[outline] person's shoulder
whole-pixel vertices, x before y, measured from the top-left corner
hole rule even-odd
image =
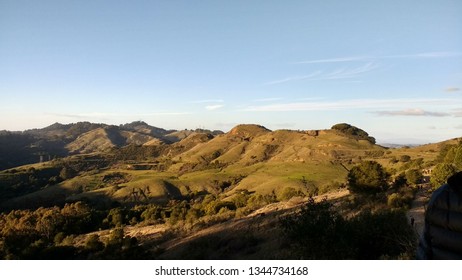
[[[462,172],[458,172],[450,177],[449,178],[447,181],[449,186],[456,192],[460,194],[462,194]]]
[[[450,189],[450,188],[449,184],[445,184],[441,186],[433,192],[430,201],[431,201],[438,198],[447,193]]]
[[[450,191],[450,187],[448,184],[444,184],[433,192],[430,199],[428,203],[428,210],[431,212],[433,208],[443,208],[443,209],[447,208],[447,199],[449,195]]]

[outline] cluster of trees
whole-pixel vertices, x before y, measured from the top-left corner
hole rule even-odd
[[[348,182],[351,192],[363,192],[374,193],[381,192],[386,190],[388,186],[389,175],[380,164],[374,161],[365,161],[360,164],[355,166],[349,171],[348,176]]]
[[[376,142],[375,138],[370,136],[367,132],[361,129],[346,123],[340,123],[340,124],[333,125],[331,129],[339,131],[355,139],[360,140],[366,140],[373,144],[377,143]]]
[[[266,195],[251,193],[247,191],[243,191],[230,198],[222,198],[218,195],[206,194],[201,194],[186,200],[171,200],[167,205],[147,204],[112,208],[106,210],[92,208],[83,202],[66,204],[62,207],[39,208],[35,210],[13,210],[8,213],[0,213],[0,259],[54,259],[58,258],[67,259],[119,259],[153,257],[148,254],[147,249],[138,244],[137,240],[124,235],[122,229],[127,225],[143,225],[166,224],[182,230],[188,230],[207,226],[237,217],[243,216],[270,203],[276,202],[278,198],[274,193]],[[76,241],[76,237],[90,233],[108,229],[113,231],[109,236],[103,237],[94,234],[89,236],[83,244]]]
[[[60,176],[61,169],[53,167],[45,168],[39,170],[31,167],[31,168],[19,170],[11,169],[0,174],[0,202],[15,197],[36,191],[48,185],[52,185],[60,182],[63,180]]]
[[[63,208],[56,207],[48,208],[40,208],[36,210],[14,210],[6,214],[0,214],[0,238],[1,242],[0,251],[2,258],[12,259],[19,258],[34,258],[56,243],[60,243],[67,237],[74,234],[79,234],[95,230],[97,222],[96,213],[82,203],[78,203],[65,205]]]
[[[375,197],[382,197],[386,202],[388,207],[396,209],[407,209],[413,201],[416,190],[414,186],[421,183],[423,179],[422,172],[418,169],[408,169],[392,178],[391,174],[381,165],[374,161],[365,161],[353,167],[349,172],[347,178],[350,191],[354,194],[365,195],[375,195]]]
[[[112,149],[110,152],[111,155],[110,158],[113,162],[122,161],[133,161],[138,162],[156,158],[167,148],[165,145],[156,146],[158,145],[148,146],[143,146],[131,144],[120,148],[117,147]]]
[[[70,159],[64,160],[62,159],[54,160],[45,166],[38,168],[31,167],[29,168],[23,168],[11,169],[0,172],[0,203],[8,199],[31,193],[49,186],[55,185],[61,182],[75,177],[83,172],[99,170],[100,169],[108,166],[109,162],[101,156],[85,156],[77,159]]]
[[[462,170],[462,141],[455,145],[448,145],[444,146],[437,158],[438,163],[433,170],[431,180],[432,187],[435,189],[446,183],[446,182],[449,177],[457,172]]]
[[[14,210],[8,213],[0,214],[0,259],[91,259],[96,258],[113,259],[142,258],[146,256],[145,249],[140,246],[136,239],[125,236],[121,226],[125,217],[119,209],[113,209],[108,212],[92,209],[83,202],[69,203],[63,207],[39,208],[35,210]],[[74,239],[78,236],[104,229],[112,229],[111,234],[102,241],[98,235],[91,235],[87,237],[83,245],[79,245]]]
[[[311,199],[299,214],[283,218],[281,223],[286,234],[290,241],[291,250],[294,258],[311,259],[386,259],[413,258],[416,244],[414,231],[408,223],[404,212],[386,209],[377,212],[363,211],[351,218],[344,218],[339,210],[335,208],[333,204],[325,200],[317,203]]]

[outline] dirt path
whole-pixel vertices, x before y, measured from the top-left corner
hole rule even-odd
[[[307,198],[294,197],[288,201],[278,202],[267,205],[251,213],[245,217],[237,219],[232,219],[206,228],[192,233],[187,236],[181,236],[166,242],[162,245],[167,252],[173,248],[178,247],[192,240],[209,235],[214,233],[227,231],[232,232],[232,230],[240,229],[244,231],[252,227],[260,228],[260,226],[270,221],[277,220],[276,217],[283,212],[300,207],[305,204],[308,200]],[[333,200],[349,195],[349,192],[346,188],[335,192],[328,193],[314,197],[314,201],[321,201],[322,199]]]
[[[419,189],[415,196],[414,200],[411,205],[411,209],[408,210],[407,216],[410,223],[412,218],[414,219],[414,226],[416,233],[418,237],[422,236],[425,220],[425,208],[431,194],[429,192],[430,186],[426,185],[421,189]]]

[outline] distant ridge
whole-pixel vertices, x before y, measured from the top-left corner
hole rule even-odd
[[[221,131],[212,131],[203,129],[189,130],[169,130],[153,126],[141,121],[136,121],[116,126],[102,123],[93,123],[85,121],[76,123],[62,124],[57,122],[43,128],[29,129],[21,132],[3,131],[0,132],[0,170],[26,164],[35,163],[45,158],[64,157],[71,154],[82,153],[104,152],[111,148],[122,147],[128,145],[147,145],[172,144],[180,141],[197,132],[207,133],[211,135],[219,135],[224,133]]]
[[[149,147],[159,147],[158,151],[169,157],[179,155],[177,161],[194,165],[213,162],[220,165],[237,163],[247,165],[261,161],[276,160],[302,161],[307,157],[329,157],[336,160],[356,149],[374,149],[384,147],[401,147],[414,145],[398,145],[384,144],[380,147],[375,144],[375,139],[362,129],[345,123],[335,124],[331,129],[302,131],[294,130],[279,130],[273,131],[263,126],[256,124],[241,124],[234,127],[227,133],[221,131],[204,129],[188,130],[172,130],[152,126],[142,121],[137,121],[116,126],[100,123],[80,122],[67,124],[55,123],[44,128],[27,130],[20,132],[0,131],[0,170],[31,163],[36,163],[42,160],[63,157],[74,154],[105,153],[115,148],[120,148],[131,145]]]

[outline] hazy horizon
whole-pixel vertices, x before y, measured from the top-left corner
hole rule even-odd
[[[337,123],[349,123],[366,131],[380,143],[421,144],[440,141],[462,136],[462,17],[458,14],[462,9],[462,2],[455,0],[431,1],[291,1],[287,2],[247,1],[203,1],[194,3],[189,1],[90,1],[86,2],[50,0],[38,1],[20,1],[0,1],[0,130],[20,131],[35,128],[42,128],[57,122],[66,124],[84,121],[117,125],[142,120],[151,125],[168,129],[202,128],[227,131],[237,124],[246,123],[260,124],[270,129],[326,129]]]

